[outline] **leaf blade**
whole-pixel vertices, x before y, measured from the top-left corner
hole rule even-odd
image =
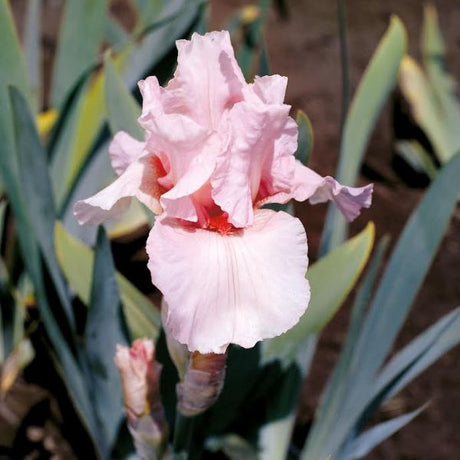
[[[102,227],[100,227],[98,233],[94,261],[93,280],[87,320],[85,331],[85,354],[88,361],[89,371],[88,379],[90,383],[92,400],[98,422],[99,433],[98,438],[99,444],[104,457],[108,457],[114,445],[119,428],[124,415],[122,389],[119,374],[113,359],[115,355],[117,344],[126,345],[126,339],[123,332],[123,323],[114,265],[109,242]]]
[[[382,38],[367,67],[352,101],[345,121],[340,150],[339,162],[336,175],[338,181],[346,185],[353,186],[356,181],[364,153],[373,128],[384,103],[396,83],[399,65],[407,47],[407,36],[404,26],[398,17],[393,16],[387,30]],[[329,206],[326,224],[320,251],[322,255],[342,242],[346,238],[347,224],[340,212],[333,206]]]

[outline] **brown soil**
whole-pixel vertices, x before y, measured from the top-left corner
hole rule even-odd
[[[312,121],[315,139],[315,143],[311,167],[323,174],[333,174],[336,165],[339,142],[341,83],[338,34],[336,16],[336,1],[297,0],[288,2],[291,13],[287,21],[271,15],[266,35],[272,73],[289,76],[287,100],[295,109],[303,109]],[[367,458],[381,460],[452,460],[460,457],[460,414],[455,408],[460,407],[460,354],[458,348],[442,358],[382,410],[381,420],[405,413],[430,400],[430,406],[410,424],[374,450]],[[379,121],[370,143],[365,160],[367,167],[383,179],[375,183],[373,206],[352,225],[352,234],[362,229],[368,220],[376,222],[377,238],[390,233],[392,241],[396,240],[409,215],[423,195],[423,190],[410,188],[401,181],[391,168],[393,133],[390,102],[388,103]],[[422,21],[423,3],[417,0],[397,1],[351,0],[346,2],[350,69],[352,84],[354,90],[369,60],[388,24],[391,14],[399,15],[408,30],[411,55],[419,57],[418,47]],[[439,251],[396,345],[401,346],[460,303],[459,267],[460,255],[460,211],[458,208]],[[349,309],[344,307],[324,331],[314,363],[300,402],[299,421],[305,422],[312,419],[320,394],[337,358],[347,330]],[[460,44],[460,3],[447,0],[435,2],[448,48],[448,60],[451,71],[458,81],[460,76],[460,61],[458,52]],[[309,239],[311,260],[316,259],[325,212],[325,208],[302,205],[296,208],[306,227]],[[216,27],[237,7],[248,3],[243,1],[213,1],[214,23]],[[362,183],[368,182],[369,178],[361,177]]]

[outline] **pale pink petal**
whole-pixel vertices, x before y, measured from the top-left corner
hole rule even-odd
[[[270,105],[241,102],[233,106],[228,115],[222,122],[228,125],[221,130],[228,132],[228,139],[226,147],[222,149],[217,159],[216,170],[211,180],[213,190],[212,196],[218,206],[229,215],[228,221],[237,227],[244,227],[251,224],[253,217],[253,203],[263,190],[264,195],[277,193],[282,190],[287,190],[292,180],[293,170],[286,176],[286,168],[282,166],[287,157],[291,157],[296,148],[297,128],[295,124],[289,116],[289,105]]]
[[[343,186],[333,178],[329,176],[323,177],[318,174],[309,168],[296,161],[294,181],[290,192],[276,194],[258,203],[259,206],[268,203],[285,203],[291,199],[299,201],[304,201],[308,199],[313,204],[321,203],[332,199],[348,221],[354,220],[360,213],[362,208],[367,208],[371,205],[373,186],[372,184],[362,187],[353,187]]]
[[[169,217],[178,218],[192,222],[198,222],[199,218],[199,211],[200,203],[197,202],[192,195],[200,189],[208,180],[213,172],[215,163],[213,160],[205,161],[201,161],[201,157],[196,160],[189,168],[189,169],[182,177],[172,189],[162,195],[160,201],[165,212]]]
[[[287,86],[288,78],[278,75],[271,75],[262,77],[256,76],[253,84],[250,84],[246,87],[244,92],[246,101],[254,97],[256,97],[262,102],[266,104],[283,104]]]
[[[189,350],[204,353],[223,353],[231,342],[249,348],[262,339],[277,336],[295,325],[307,307],[309,299],[309,286],[305,276],[308,263],[306,234],[299,220],[285,213],[261,209],[255,213],[253,226],[227,234],[223,234],[199,228],[189,228],[177,225],[172,221],[161,217],[156,221],[147,241],[147,250],[150,256],[148,265],[152,275],[152,281],[162,292],[169,307],[167,322],[170,332],[178,341],[187,345]]]
[[[109,147],[109,153],[112,166],[118,176],[126,170],[128,166],[140,157],[141,157],[144,152],[145,142],[138,141],[125,132],[120,130],[114,137]]]
[[[194,33],[190,40],[180,40],[175,43],[178,49],[178,66],[174,76],[166,89],[175,93],[179,99],[182,99],[184,106],[188,107],[189,115],[196,121],[203,126],[216,128],[224,110],[236,102],[242,100],[242,89],[246,83],[234,56],[234,52],[231,45],[229,33],[225,31],[208,33],[202,36]]]
[[[111,184],[96,194],[86,200],[78,201],[74,206],[74,214],[80,224],[99,224],[106,220],[120,216],[129,206],[131,197],[136,197],[154,212],[158,214],[162,211],[159,201],[160,192],[159,187],[155,173],[155,169],[152,165],[149,158],[145,157],[134,162]]]
[[[143,99],[141,115],[138,120],[141,125],[145,128],[148,128],[150,123],[157,118],[165,114],[180,114],[189,115],[189,110],[184,104],[184,95],[179,91],[172,91],[160,86],[156,76],[150,76],[143,80],[139,81],[138,85]]]
[[[196,156],[200,155],[207,146],[211,133],[203,128],[188,117],[178,114],[164,115],[150,121],[148,130],[146,134],[146,145],[149,152],[160,152],[168,158],[168,165],[170,180],[175,184],[189,170],[190,164],[194,161]]]
[[[215,159],[220,147],[220,141],[217,135],[205,130],[191,119],[179,114],[161,116],[161,118],[150,121],[147,136],[147,146],[149,151],[161,152],[159,157],[165,157],[168,161],[162,160],[162,164],[167,163],[168,174],[159,180],[162,185],[166,182],[173,184],[169,191],[161,196],[161,203],[168,216],[195,222],[199,219],[192,195],[206,184],[215,168]]]

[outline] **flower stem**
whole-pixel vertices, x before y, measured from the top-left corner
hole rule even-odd
[[[188,458],[189,450],[192,437],[194,421],[195,417],[189,417],[185,416],[178,411],[176,413],[175,427],[174,431],[173,446],[174,456],[172,457],[176,460]]]

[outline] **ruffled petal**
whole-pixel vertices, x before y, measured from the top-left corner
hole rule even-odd
[[[283,104],[286,92],[288,79],[286,77],[274,74],[276,75],[263,76],[263,77],[256,76],[253,84],[250,84],[246,87],[244,92],[246,101],[254,97],[258,98],[262,102],[266,104]]]
[[[290,106],[284,105],[277,105],[255,104],[247,102],[240,102],[233,107],[225,120],[228,139],[226,147],[222,149],[217,159],[216,170],[211,180],[214,201],[220,208],[228,214],[230,223],[240,228],[251,224],[253,217],[253,203],[261,192],[265,195],[287,190],[292,180],[293,173],[292,164],[288,176],[283,164],[294,152],[296,148],[297,130],[295,123],[288,115]]]
[[[214,169],[215,161],[202,162],[204,161],[198,161],[191,165],[186,173],[171,190],[161,196],[160,200],[165,213],[168,217],[181,219],[192,222],[199,222],[201,203],[197,202],[193,195],[208,181]]]
[[[119,131],[114,137],[109,147],[109,153],[112,166],[118,176],[126,170],[128,166],[143,155],[145,146],[145,143],[137,140],[124,131]]]
[[[206,147],[211,134],[188,117],[178,114],[171,114],[156,118],[150,122],[146,135],[146,145],[149,152],[161,152],[164,156],[168,158],[168,173],[172,183],[177,183],[182,176],[189,170],[190,164],[194,162],[196,157],[202,154]]]
[[[295,173],[291,191],[287,193],[279,193],[258,202],[258,206],[268,203],[285,203],[292,199],[299,201],[309,200],[311,204],[315,204],[332,200],[343,214],[348,221],[354,220],[360,213],[362,208],[367,208],[371,205],[373,188],[373,183],[363,187],[353,187],[343,186],[333,178],[329,176],[323,177],[318,174],[309,168],[296,161],[295,164]]]
[[[147,136],[147,147],[149,151],[159,152],[162,164],[166,164],[166,175],[159,180],[162,185],[166,183],[171,184],[168,192],[162,195],[161,202],[165,212],[168,216],[196,222],[198,218],[195,199],[191,196],[200,189],[208,182],[215,167],[215,159],[220,147],[219,137],[214,133],[207,131],[188,117],[179,114],[163,115],[164,116],[150,121]]]
[[[158,218],[147,240],[148,264],[153,282],[162,292],[169,307],[167,325],[175,339],[188,346],[189,350],[204,353],[223,353],[229,344],[233,343],[249,348],[262,339],[277,336],[295,325],[307,307],[309,299],[309,286],[305,276],[308,263],[306,234],[299,220],[285,213],[259,209],[255,214],[254,225],[227,235],[199,228],[189,228],[177,225],[162,217]]]
[[[178,53],[178,66],[174,76],[166,89],[170,92],[174,92],[178,99],[182,99],[182,105],[187,107],[190,115],[193,119],[203,126],[213,128],[217,126],[224,110],[236,102],[242,100],[242,89],[246,84],[242,73],[236,61],[230,39],[230,34],[226,31],[208,33],[203,36],[194,33],[190,40],[180,40],[176,42]]]
[[[162,210],[159,201],[161,191],[157,181],[155,170],[151,163],[151,157],[145,157],[134,162],[111,184],[93,196],[85,200],[78,201],[74,206],[74,214],[80,224],[99,224],[106,220],[120,216],[129,206],[131,197],[136,197],[156,214],[159,214]]]

